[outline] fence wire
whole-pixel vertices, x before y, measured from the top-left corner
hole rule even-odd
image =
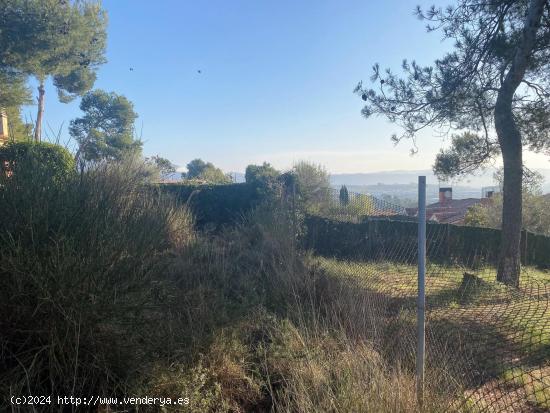
[[[426,397],[435,396],[445,401],[440,410],[458,412],[550,412],[550,272],[546,269],[526,266],[522,268],[519,288],[509,287],[496,281],[495,255],[482,246],[476,249],[475,240],[464,239],[450,244],[448,225],[434,225],[427,227],[426,311]],[[376,345],[385,356],[397,366],[414,372],[416,345],[417,247],[417,226],[404,224],[398,229],[386,230],[381,226],[367,231],[352,219],[342,224],[346,214],[335,214],[334,209],[326,208],[328,220],[312,219],[306,221],[308,235],[304,246],[315,253],[323,271],[340,280],[343,286],[361,293],[352,310],[357,317],[350,313],[350,328],[359,331]],[[370,212],[398,211],[386,205],[377,206],[367,197],[373,208]]]
[[[314,207],[317,208],[317,213],[323,216],[342,221],[358,222],[367,217],[371,217],[375,216],[382,217],[398,217],[405,218],[407,215],[405,207],[381,199],[369,194],[364,194],[341,189],[339,190],[329,188],[319,198]]]

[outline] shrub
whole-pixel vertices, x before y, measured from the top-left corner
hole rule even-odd
[[[2,169],[2,174],[0,174],[0,182],[3,186],[13,184],[32,187],[35,190],[43,191],[51,189],[51,185],[61,185],[75,173],[75,165],[74,158],[68,150],[61,146],[49,143],[12,142],[0,147],[0,166]]]
[[[163,347],[162,339],[157,337],[157,326],[164,317],[162,302],[172,284],[166,274],[173,251],[183,248],[192,238],[190,216],[185,208],[178,208],[174,201],[143,186],[141,166],[131,162],[100,165],[77,176],[67,177],[63,185],[50,185],[47,197],[23,197],[43,189],[43,181],[25,181],[25,188],[9,184],[3,188],[0,199],[0,209],[4,212],[0,218],[0,325],[2,350],[0,388],[3,394],[118,394],[151,353],[159,353]],[[54,174],[50,182],[55,182],[59,176]]]
[[[280,173],[268,163],[265,162],[261,165],[248,165],[246,169],[245,176],[246,183],[255,187],[259,198],[266,203],[273,203],[280,199],[283,188],[283,184]]]

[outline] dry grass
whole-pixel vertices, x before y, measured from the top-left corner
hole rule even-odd
[[[260,207],[240,225],[210,239],[193,231],[191,218],[184,207],[143,187],[142,171],[134,165],[113,165],[88,172],[39,204],[24,198],[22,192],[2,193],[2,201],[19,206],[1,220],[1,237],[6,247],[1,252],[0,310],[2,334],[2,368],[6,373],[0,381],[1,394],[98,394],[104,396],[142,396],[189,397],[190,405],[173,411],[208,412],[416,412],[414,389],[414,314],[395,300],[414,297],[405,293],[410,287],[401,275],[409,272],[409,268],[396,266],[368,267],[381,289],[365,289],[364,279],[357,275],[364,264],[323,261],[298,253],[289,214],[284,208]],[[454,400],[463,396],[450,359],[443,351],[428,371],[424,411],[443,411]],[[396,290],[388,291],[388,275],[396,278]]]
[[[426,285],[427,321],[428,371],[441,365],[457,385],[450,387],[463,393],[452,405],[454,410],[493,411],[540,411],[547,409],[550,372],[546,368],[550,353],[550,309],[548,305],[549,277],[547,272],[531,268],[524,268],[520,289],[515,290],[495,282],[495,270],[488,268],[480,269],[464,279],[465,269],[433,265],[428,268]],[[415,328],[416,269],[411,266],[384,262],[374,263],[345,262],[318,258],[320,267],[335,277],[341,277],[344,284],[354,285],[363,290],[365,295],[379,294],[386,303],[386,318],[391,328],[384,333],[390,337],[399,338],[402,345],[413,347]],[[522,371],[524,386],[509,373]],[[388,342],[380,347],[388,349]],[[403,354],[403,349],[399,349],[397,354]]]

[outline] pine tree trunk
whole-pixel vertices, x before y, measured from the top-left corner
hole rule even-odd
[[[520,267],[520,246],[522,222],[522,177],[523,171],[521,135],[513,119],[510,105],[509,110],[495,110],[495,123],[503,158],[504,171],[502,225],[500,254],[498,265],[497,280],[513,287],[519,287]]]
[[[34,138],[35,142],[40,142],[42,134],[42,123],[44,108],[44,96],[45,92],[44,85],[43,81],[41,81],[37,91],[39,92],[38,99],[38,107],[36,123]]]
[[[524,78],[535,45],[537,31],[540,26],[546,0],[530,0],[522,35],[522,39],[516,51],[509,70],[506,74],[498,93],[495,109],[495,126],[502,154],[504,170],[503,191],[503,202],[501,246],[497,275],[497,280],[511,286],[518,287],[521,268],[520,257],[520,248],[522,221],[522,177],[523,173],[521,133],[515,121],[512,106],[515,93]]]

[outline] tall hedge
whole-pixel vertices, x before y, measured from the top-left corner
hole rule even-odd
[[[417,222],[396,221],[389,219],[367,219],[360,223],[342,222],[311,215],[305,218],[306,234],[303,240],[303,246],[321,255],[340,258],[369,260],[374,259],[384,259],[409,263],[417,262]],[[470,267],[486,263],[495,264],[498,258],[500,242],[500,231],[494,229],[460,226],[445,224],[427,223],[427,258],[433,262],[461,264]],[[522,235],[521,254],[523,264],[533,265],[543,268],[550,268],[550,238],[523,231]]]
[[[170,183],[163,183],[158,185],[161,190],[173,194],[182,202],[187,203],[194,215],[198,227],[212,226],[218,228],[224,225],[235,222],[254,206],[261,201],[261,197],[255,185],[245,183],[223,184],[218,185],[214,184],[207,185],[179,183],[174,184]]]

